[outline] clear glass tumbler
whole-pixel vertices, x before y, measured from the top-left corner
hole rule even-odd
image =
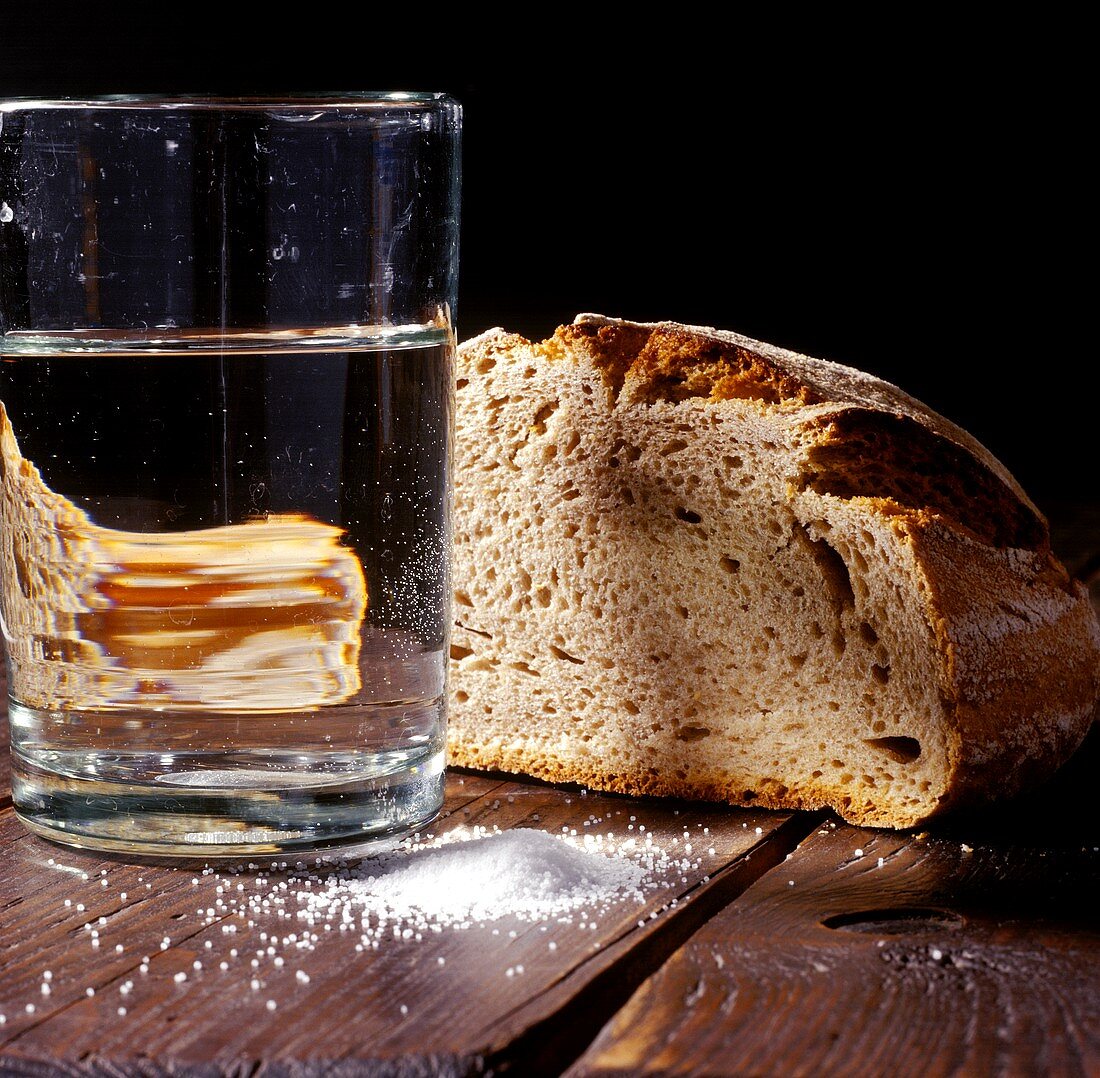
[[[32,831],[70,844],[143,853],[230,855],[340,846],[414,830],[436,814],[442,802],[448,636],[453,327],[457,275],[460,106],[442,94],[396,93],[312,96],[281,100],[124,98],[0,103],[0,608],[7,651],[15,808]]]

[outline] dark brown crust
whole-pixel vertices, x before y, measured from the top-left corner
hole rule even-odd
[[[763,355],[744,346],[715,337],[709,338],[675,325],[646,326],[618,323],[603,324],[588,322],[561,327],[552,340],[568,350],[586,354],[604,374],[617,395],[621,391],[628,376],[646,386],[649,399],[677,401],[700,396],[713,401],[729,399],[751,399],[774,405],[790,404],[799,405],[821,403],[821,395]]]
[[[861,407],[833,415],[818,424],[813,442],[806,451],[802,487],[845,499],[862,496],[888,499],[902,508],[937,514],[988,544],[1040,550],[1050,546],[1046,522],[1028,506],[1021,502],[998,476],[968,450],[908,416],[876,412]]]
[[[1100,694],[1100,631],[1084,585],[1070,579],[1062,566],[1048,551],[1015,551],[1008,559],[1003,552],[935,519],[914,520],[903,527],[925,572],[929,618],[943,662],[941,690],[951,722],[952,782],[941,811],[991,796],[1008,797],[1054,771],[1072,753],[1087,732]]]
[[[677,362],[681,376],[690,372],[700,390],[709,382],[712,391],[693,394],[715,400],[753,397],[751,387],[774,379],[776,390],[755,398],[765,402],[778,395],[780,404],[796,409],[819,404],[821,411],[812,420],[854,409],[908,417],[944,439],[963,448],[1007,487],[1040,521],[1044,519],[1008,470],[973,436],[898,387],[857,369],[799,354],[728,331],[669,323],[630,323],[600,315],[581,314],[572,325],[559,328],[554,337],[542,346],[551,357],[566,351],[554,342],[571,340],[581,326],[590,341],[592,328],[630,326],[635,332],[648,331],[647,348]],[[749,376],[741,387],[723,381],[734,373],[727,364],[710,372],[691,361],[692,346],[701,354],[724,350],[744,355]],[[645,385],[647,362],[641,362],[628,376],[637,374]],[[665,349],[659,342],[666,336],[674,343]],[[481,340],[503,331],[492,331]]]

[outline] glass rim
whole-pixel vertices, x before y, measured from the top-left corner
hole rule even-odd
[[[54,98],[20,97],[0,99],[0,114],[24,111],[81,110],[125,110],[208,111],[354,109],[364,110],[389,108],[399,106],[425,109],[460,105],[451,95],[443,92],[413,91],[310,91],[280,95],[244,94],[240,95],[124,94]]]

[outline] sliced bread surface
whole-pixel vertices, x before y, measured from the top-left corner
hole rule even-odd
[[[952,806],[1013,792],[1055,770],[1084,738],[1100,693],[1100,630],[1085,593],[1051,554],[1046,522],[1006,469],[972,437],[899,389],[864,373],[714,329],[582,315],[541,344],[495,329],[459,348],[455,484],[455,620],[451,668],[450,757],[452,764],[510,771],[612,791],[709,799],[779,808],[832,808],[853,823],[910,827]]]

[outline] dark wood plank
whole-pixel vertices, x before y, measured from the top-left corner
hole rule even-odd
[[[1100,858],[1094,845],[1055,851],[1033,846],[972,846],[954,838],[866,831],[842,825],[818,830],[787,862],[766,875],[708,924],[638,991],[569,1072],[571,1078],[649,1073],[687,1075],[762,1074],[809,1075],[1100,1074]]]
[[[662,868],[643,902],[622,901],[589,922],[534,924],[512,918],[416,939],[384,939],[377,950],[356,951],[359,932],[319,931],[313,951],[279,945],[286,965],[276,969],[261,933],[281,936],[301,930],[293,901],[243,918],[215,903],[257,886],[255,871],[220,879],[180,865],[143,865],[67,851],[17,831],[9,810],[0,821],[0,834],[10,838],[0,888],[0,995],[0,1068],[62,1063],[83,1073],[135,1073],[157,1067],[210,1067],[215,1074],[262,1067],[271,1072],[318,1073],[336,1063],[390,1073],[474,1073],[486,1067],[512,1067],[525,1074],[559,1073],[639,982],[712,911],[786,853],[811,824],[813,818],[599,796],[454,773],[448,781],[448,815],[435,831],[461,826],[614,832],[621,836],[651,834],[660,848],[684,850],[684,831],[692,835],[694,868]],[[275,869],[261,886],[267,894],[288,875]],[[84,923],[94,923],[102,944],[93,950]],[[39,994],[45,968],[53,972],[49,996]],[[588,1026],[578,1018],[576,999],[583,999]],[[64,907],[64,898],[87,908]]]

